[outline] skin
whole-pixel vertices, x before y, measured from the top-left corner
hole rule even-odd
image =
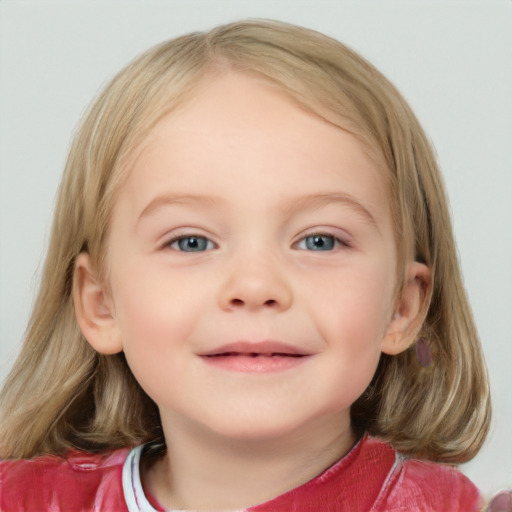
[[[109,283],[100,283],[87,253],[79,256],[76,267],[78,285],[74,293],[78,319],[84,335],[95,349],[106,354],[123,351],[138,382],[159,406],[168,454],[143,473],[144,484],[164,506],[185,509],[234,509],[263,502],[309,480],[348,452],[356,440],[350,426],[350,406],[368,386],[382,353],[395,354],[408,347],[421,323],[421,308],[428,282],[428,268],[411,260],[404,269],[405,286],[396,300],[396,247],[386,190],[379,170],[366,149],[353,135],[300,108],[294,101],[257,78],[228,71],[206,82],[194,98],[158,123],[147,138],[114,205],[108,244]],[[235,371],[219,367],[204,355],[219,352],[226,343],[257,343],[270,340],[287,344],[302,355],[300,363],[281,371]]]

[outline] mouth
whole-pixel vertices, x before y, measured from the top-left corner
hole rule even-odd
[[[204,357],[228,357],[241,356],[253,358],[264,357],[296,357],[298,358],[307,356],[304,354],[293,354],[278,352],[263,353],[257,352],[248,352],[250,353],[243,352],[239,352],[232,351],[228,352],[225,352],[205,355]]]
[[[247,373],[267,373],[283,371],[296,367],[312,355],[296,347],[278,342],[266,341],[257,343],[243,342],[239,342],[222,346],[201,355],[201,357],[207,364],[223,370]]]
[[[286,357],[300,357],[310,355],[309,353],[293,345],[276,341],[262,341],[256,342],[241,341],[223,345],[201,355],[207,357],[228,356],[241,355],[251,357],[273,357],[277,356]]]

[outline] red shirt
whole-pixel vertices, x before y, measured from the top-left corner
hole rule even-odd
[[[363,438],[347,455],[334,465],[310,481],[267,502],[247,508],[246,512],[401,512],[409,511],[422,512],[477,512],[482,504],[477,488],[467,478],[455,469],[448,466],[402,458],[388,445],[370,438]],[[65,458],[46,456],[28,460],[7,460],[0,462],[0,509],[4,512],[37,511],[128,512],[122,485],[122,468],[130,450],[123,449],[100,455],[73,451]],[[166,510],[156,505],[156,510]]]

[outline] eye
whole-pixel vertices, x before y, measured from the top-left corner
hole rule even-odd
[[[213,242],[205,237],[201,236],[190,235],[188,236],[181,236],[174,239],[170,241],[167,245],[171,248],[175,250],[186,252],[200,252],[216,248]]]
[[[305,237],[297,243],[297,247],[298,249],[314,251],[330,251],[340,246],[340,245],[344,246],[347,245],[332,235],[324,234],[312,234]]]

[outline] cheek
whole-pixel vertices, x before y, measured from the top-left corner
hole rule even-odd
[[[362,347],[367,342],[380,342],[392,317],[393,307],[393,294],[394,280],[386,268],[382,269],[376,266],[376,268],[352,269],[336,277],[324,281],[320,286],[310,287],[315,290],[315,294],[311,297],[310,306],[315,309],[317,318],[317,327],[321,330],[326,330],[326,336],[330,338],[341,338],[354,343],[356,347]]]
[[[131,276],[129,280],[113,280],[113,291],[115,306],[115,319],[122,338],[123,349],[134,374],[143,386],[144,375],[169,367],[179,355],[181,349],[190,338],[197,323],[197,297],[179,290],[179,283],[167,282],[161,278],[155,279],[147,275],[132,273],[123,274]]]
[[[345,390],[344,396],[354,401],[366,388],[375,373],[381,354],[381,343],[392,315],[393,279],[384,271],[372,271],[367,268],[365,272],[351,272],[332,283],[325,282],[321,290],[317,288],[317,293],[311,297],[310,307],[311,317],[315,319],[315,327],[322,337],[331,357],[330,369],[333,384]]]

